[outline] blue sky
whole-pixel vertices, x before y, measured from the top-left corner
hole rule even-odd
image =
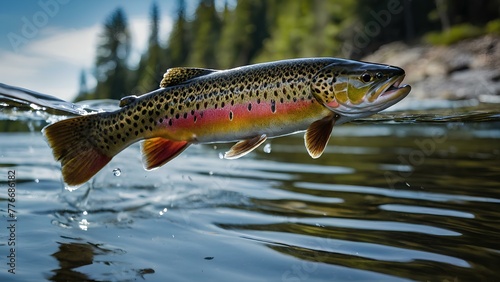
[[[88,86],[92,87],[95,83],[92,72],[98,35],[102,29],[102,25],[108,15],[118,7],[123,8],[128,18],[129,28],[132,35],[132,44],[131,65],[137,62],[145,47],[149,33],[149,13],[153,0],[132,1],[106,0],[108,1],[88,0],[25,0],[21,1],[3,1],[0,11],[0,82],[33,90],[58,97],[67,100],[73,99],[78,91],[80,70],[84,69],[87,73]],[[160,9],[161,21],[160,31],[162,42],[166,42],[177,10],[177,1],[173,0],[166,1],[156,1]],[[188,10],[193,11],[197,0],[187,0]]]

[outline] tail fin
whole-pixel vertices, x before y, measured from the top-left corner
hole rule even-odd
[[[98,118],[98,114],[77,117],[63,120],[45,127],[42,131],[46,138],[49,145],[53,151],[54,158],[61,163],[64,181],[69,185],[73,186],[85,183],[101,169],[112,159],[113,155],[110,156],[103,150],[96,145],[96,141],[92,136],[91,132],[99,130],[96,128]]]

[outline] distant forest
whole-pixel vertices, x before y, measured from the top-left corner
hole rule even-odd
[[[138,95],[157,89],[163,74],[169,67],[186,66],[224,69],[259,62],[290,58],[319,56],[340,57],[358,59],[386,43],[394,41],[419,42],[426,33],[438,31],[444,34],[455,26],[459,26],[459,38],[461,30],[469,31],[473,27],[482,27],[494,22],[496,33],[500,27],[500,0],[349,0],[239,0],[235,7],[217,10],[213,0],[200,0],[193,15],[187,16],[185,0],[178,0],[178,11],[167,42],[160,42],[158,33],[161,19],[157,5],[153,4],[150,10],[150,22],[148,46],[138,65],[132,66],[128,64],[131,42],[126,13],[120,8],[112,12],[105,21],[99,39],[93,73],[98,81],[94,89],[87,89],[85,71],[80,74],[80,89],[76,100],[103,99],[118,99],[127,95]],[[471,32],[461,32],[468,36]]]

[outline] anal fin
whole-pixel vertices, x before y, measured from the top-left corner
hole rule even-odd
[[[236,159],[241,157],[251,152],[252,151],[267,140],[267,138],[266,134],[262,134],[262,135],[254,137],[250,139],[244,140],[238,142],[230,148],[230,150],[225,153],[224,158],[227,159]]]
[[[307,150],[309,154],[313,158],[319,158],[323,153],[330,138],[331,133],[334,125],[339,115],[334,115],[332,114],[320,120],[313,122],[308,128],[304,136],[305,144]]]
[[[188,147],[190,143],[186,141],[172,141],[164,138],[158,137],[147,139],[142,143],[143,162],[145,169],[150,170],[157,168],[163,165],[178,155]]]

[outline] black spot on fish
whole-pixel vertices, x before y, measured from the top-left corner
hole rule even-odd
[[[197,116],[193,116],[195,117],[193,119],[195,124],[197,121]]]
[[[160,118],[159,121],[159,123],[162,123],[163,122],[163,118]]]
[[[273,100],[271,100],[271,110],[274,114],[276,112],[276,108],[275,101]]]
[[[161,106],[161,104],[157,104],[156,107],[157,110],[160,110]]]
[[[172,119],[169,119],[169,123],[168,121],[169,126],[172,126],[173,122]]]
[[[139,116],[138,115],[134,115],[133,118],[135,121],[139,120]]]
[[[251,111],[252,109],[252,105],[250,102],[248,105],[248,111]]]
[[[183,117],[185,118],[183,119],[187,119],[188,115],[188,113],[184,113]]]
[[[229,118],[232,122],[233,118],[233,113],[231,110],[229,113]]]
[[[175,116],[175,119],[179,119],[180,118],[180,114],[178,112]]]
[[[225,102],[221,102],[221,107],[222,109],[225,105]]]
[[[151,116],[149,119],[150,124],[151,123],[155,122],[154,121],[154,120]]]
[[[261,101],[259,97],[257,100],[257,104],[260,104]]]
[[[123,129],[125,125],[123,124],[125,123],[120,123],[120,127]]]
[[[138,126],[137,122],[134,122],[133,124],[134,128],[137,128]]]

